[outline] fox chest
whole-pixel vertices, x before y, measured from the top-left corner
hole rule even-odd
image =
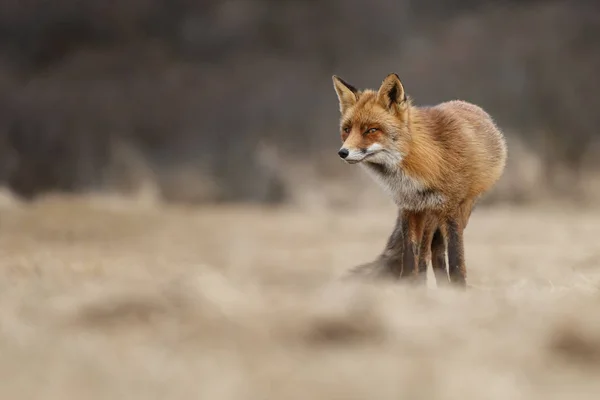
[[[367,165],[365,168],[369,173],[392,199],[398,207],[412,211],[419,211],[435,209],[441,209],[444,205],[445,199],[442,193],[433,189],[428,188],[419,181],[407,175],[400,170],[391,173],[380,169],[372,165]]]

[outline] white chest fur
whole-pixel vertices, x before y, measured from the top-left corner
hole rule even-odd
[[[368,163],[362,163],[363,168],[379,183],[399,208],[414,211],[421,211],[429,209],[439,209],[444,203],[444,196],[440,193],[432,189],[427,188],[422,182],[407,175],[399,168],[392,171],[385,170],[379,166]]]

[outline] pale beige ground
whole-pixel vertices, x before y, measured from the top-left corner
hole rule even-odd
[[[123,202],[52,199],[28,206],[5,204],[0,209],[0,399],[205,399],[209,400],[402,399],[599,399],[600,391],[600,212],[578,212],[480,208],[474,214],[466,237],[469,280],[473,286],[467,293],[436,289],[434,282],[422,291],[393,285],[355,283],[339,280],[348,267],[373,259],[382,247],[392,226],[393,210],[312,212],[242,208],[155,208]]]

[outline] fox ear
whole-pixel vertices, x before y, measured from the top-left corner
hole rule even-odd
[[[384,107],[389,110],[394,111],[398,110],[404,107],[406,103],[406,95],[402,84],[397,74],[391,72],[383,81],[377,93],[377,101]]]
[[[358,97],[357,95],[358,91],[356,88],[335,75],[332,77],[335,90],[338,96],[340,112],[343,114],[346,109],[350,107],[356,103]]]

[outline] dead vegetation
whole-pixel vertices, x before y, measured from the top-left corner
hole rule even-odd
[[[465,399],[596,399],[600,393],[600,318],[600,257],[596,239],[600,231],[600,214],[596,211],[574,212],[556,209],[477,208],[466,234],[470,289],[465,293],[430,286],[424,291],[387,283],[340,280],[350,267],[376,257],[392,226],[392,208],[378,211],[330,212],[242,207],[169,207],[108,198],[51,198],[26,205],[4,202],[0,210],[0,355],[0,397],[14,399],[333,399]]]

